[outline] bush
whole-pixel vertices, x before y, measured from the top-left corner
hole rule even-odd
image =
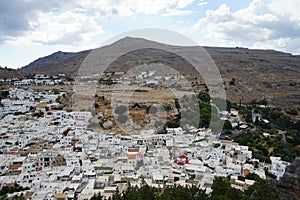
[[[287,114],[297,116],[298,115],[298,111],[294,108],[286,111]]]
[[[53,89],[53,93],[56,95],[60,94],[60,91],[57,89]]]

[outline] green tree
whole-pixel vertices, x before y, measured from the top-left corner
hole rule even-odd
[[[225,119],[223,129],[232,130],[233,128],[230,121],[226,120]]]
[[[9,91],[5,90],[3,91],[1,91],[1,98],[7,98],[9,94]]]
[[[212,108],[210,104],[208,103],[203,102],[199,102],[200,112],[200,116],[199,127],[209,127],[209,125],[211,120]]]
[[[209,103],[211,99],[208,93],[204,92],[199,92],[198,97],[198,99],[202,101],[203,102]]]
[[[229,199],[231,200],[240,199],[244,199],[244,195],[243,192],[237,189],[231,187],[230,180],[230,178],[228,177],[215,177],[215,178],[211,187],[213,191],[212,190],[211,196],[210,196],[212,200],[225,200]]]
[[[61,94],[60,93],[60,91],[58,89],[54,89],[52,90],[55,95]]]
[[[211,188],[213,190],[211,194],[211,199],[214,200],[224,199],[225,200],[229,191],[230,191],[231,187],[229,180],[229,178],[225,177],[215,177]]]
[[[195,186],[189,187],[184,187],[179,185],[173,188],[166,188],[157,199],[162,200],[183,200],[181,199],[188,200],[203,200],[208,199],[208,195],[205,192],[205,191]]]
[[[104,198],[101,194],[100,192],[96,194],[89,200],[103,200]]]
[[[298,111],[294,108],[293,109],[287,110],[286,111],[287,114],[297,116],[298,115]]]
[[[178,111],[179,111],[181,106],[180,105],[179,101],[176,97],[174,100],[175,102],[175,106]]]
[[[245,121],[248,123],[253,123],[252,119],[252,115],[251,112],[247,112],[246,114]]]
[[[236,79],[234,78],[233,77],[229,83],[231,85],[235,85]]]

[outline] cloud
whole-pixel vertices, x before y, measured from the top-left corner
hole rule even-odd
[[[146,15],[156,15],[169,13],[170,10],[176,10],[184,9],[188,6],[192,4],[196,0],[163,0],[165,1],[157,0],[145,0],[141,1],[131,0],[114,0],[116,1],[106,0],[97,1],[89,0],[77,0],[81,7],[90,12],[92,9],[96,13],[103,11],[107,12],[110,10],[114,9],[115,15],[119,16],[133,16],[141,14]],[[181,10],[182,13],[185,10]],[[114,16],[114,15],[110,15],[110,17]]]
[[[65,6],[66,3],[70,2],[70,0],[64,1],[64,4],[59,0],[52,0],[46,1],[42,3],[37,0],[32,0],[28,1],[24,0],[10,0],[9,2],[4,0],[0,0],[0,41],[8,37],[12,37],[21,35],[25,32],[31,29],[30,25],[31,21],[36,19],[38,12],[44,12],[50,10],[55,10]]]
[[[193,4],[195,0],[178,0],[177,2],[177,6],[175,7],[180,8],[186,8],[188,6]]]
[[[85,15],[86,14],[68,11],[57,15],[53,15],[52,13],[40,13],[38,17],[40,19],[31,25],[36,28],[26,34],[24,37],[36,43],[49,44],[58,44],[71,45],[89,42],[92,37],[102,33],[103,31],[101,26],[97,24],[93,17]]]
[[[193,27],[197,30],[202,30],[207,38],[213,39],[226,44],[243,44],[247,43],[256,48],[269,48],[286,51],[297,53],[300,53],[299,48],[295,48],[296,44],[292,50],[290,47],[291,41],[296,42],[299,47],[300,45],[300,13],[298,12],[300,9],[300,5],[294,0],[288,0],[284,1],[277,0],[273,0],[269,3],[265,3],[260,0],[252,0],[252,2],[245,8],[235,11],[231,11],[229,6],[225,4],[220,5],[218,9],[205,11],[205,17],[200,19]]]
[[[199,4],[198,2],[198,6],[200,6],[200,7],[208,4],[208,2],[203,0],[200,0]]]
[[[192,13],[192,10],[182,10],[172,9],[167,12],[161,15],[164,16],[169,16],[167,17],[172,16],[187,15]]]
[[[115,17],[119,17],[145,15],[153,15],[170,16],[191,14],[191,11],[185,8],[189,6],[196,0],[145,0],[141,1],[131,0],[103,0],[99,1],[89,0],[49,0],[42,3],[38,0],[10,0],[9,3],[4,0],[0,0],[0,43],[17,44],[28,44],[32,43],[49,44],[71,45],[89,42],[91,42],[93,37],[103,33],[103,29],[101,23]]]
[[[0,3],[0,41],[5,40],[6,38],[20,35],[22,32],[27,31],[30,27],[28,19],[29,17],[34,16],[33,9],[31,4],[25,4],[20,1],[16,0],[13,0],[8,3],[7,1],[2,0]]]

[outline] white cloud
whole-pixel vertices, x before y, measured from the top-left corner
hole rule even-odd
[[[163,14],[161,15],[163,16],[172,16],[187,15],[192,13],[192,11],[190,10],[182,10],[172,9],[167,12]]]
[[[14,12],[6,12],[0,15],[11,20],[0,23],[0,28],[4,26],[2,35],[0,30],[0,41],[11,44],[25,44],[36,43],[54,45],[52,44],[71,45],[90,42],[94,36],[100,35],[103,31],[100,23],[109,20],[114,17],[147,15],[173,16],[190,14],[193,11],[185,9],[196,0],[145,0],[141,1],[131,0],[103,0],[99,1],[89,0],[68,0],[64,2],[57,0],[51,0],[43,7],[39,6],[38,0],[12,0],[15,4],[9,9]],[[13,20],[15,11],[25,13],[18,15],[17,20]],[[2,10],[5,11],[5,3]],[[21,9],[22,6],[26,9]]]
[[[219,8],[215,10],[210,10],[206,11],[205,17],[200,19],[193,27],[197,30],[201,30],[205,35],[208,38],[216,40],[224,44],[243,44],[247,43],[256,48],[273,48],[278,50],[289,51],[300,54],[299,48],[295,48],[291,49],[290,46],[291,41],[296,42],[300,47],[300,25],[300,4],[293,0],[279,1],[281,0],[273,0],[269,3],[265,3],[261,0],[253,0],[247,7],[236,11],[231,11],[229,6],[225,4],[219,6]]]
[[[102,27],[99,25],[97,23],[93,17],[85,15],[82,13],[75,13],[68,11],[57,15],[55,15],[52,13],[44,13],[42,12],[38,14],[38,20],[30,22],[31,29],[23,36],[11,39],[8,43],[15,44],[28,44],[32,43],[51,44],[57,45],[57,44],[69,46],[79,44],[86,43],[90,42],[93,37],[103,32]]]
[[[175,7],[180,8],[185,8],[190,5],[194,3],[195,0],[178,0],[177,2],[177,6]]]
[[[208,2],[203,0],[202,0],[198,3],[198,7],[199,5],[200,7],[208,4]]]
[[[170,10],[175,10],[184,9],[188,6],[192,4],[195,0],[151,0],[135,1],[137,0],[113,0],[115,1],[107,0],[96,1],[90,0],[78,0],[79,5],[87,11],[89,12],[93,10],[94,12],[102,14],[105,13],[109,16],[117,15],[118,16],[131,16],[141,14],[147,15],[151,15],[166,14]],[[185,10],[181,10],[182,12]]]

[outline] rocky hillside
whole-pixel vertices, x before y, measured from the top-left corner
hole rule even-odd
[[[279,181],[277,185],[277,190],[280,191],[281,197],[281,199],[296,199],[300,197],[300,158],[298,157],[288,166],[284,175]]]
[[[70,53],[58,51],[48,56],[40,58],[32,62],[28,65],[21,68],[22,73],[27,74],[40,74],[42,73],[52,75],[61,73],[64,74],[76,74],[78,69],[80,66],[85,57],[87,56],[90,51],[89,50],[76,53]]]
[[[226,86],[227,96],[229,100],[237,102],[248,102],[254,99],[261,99],[266,98],[272,105],[300,107],[300,56],[295,56],[290,54],[269,50],[255,50],[244,48],[230,48],[204,47],[213,60],[216,64],[220,71]],[[141,64],[157,63],[163,60],[162,64],[168,65],[172,64],[175,69],[189,76],[194,76],[193,69],[187,61],[175,55],[160,50],[159,47],[167,45],[157,43],[143,39],[131,38],[125,38],[110,45],[100,48],[99,52],[103,52],[106,57],[111,57],[117,48],[123,48],[134,43],[139,43],[147,45],[151,44],[157,47],[153,49],[142,49],[138,51],[131,52],[119,58],[110,65],[112,71],[126,71],[131,68]],[[35,73],[58,74],[56,73],[76,74],[84,59],[91,52],[91,50],[75,53],[70,53],[58,52],[46,57],[37,60],[19,70],[22,74]],[[169,47],[184,52],[204,51],[202,47]]]
[[[22,76],[20,72],[20,70],[13,69],[7,68],[1,68],[0,66],[0,78],[3,79],[8,79],[16,77],[19,78],[19,77],[21,78]]]
[[[274,104],[282,106],[300,106],[300,56],[294,56],[290,54],[269,50],[253,50],[242,48],[237,48],[233,49],[227,48],[205,48],[213,59],[220,71],[225,82],[226,82],[227,92],[229,99],[236,101],[240,98],[242,102],[246,102],[252,99],[261,99],[265,98]]]

